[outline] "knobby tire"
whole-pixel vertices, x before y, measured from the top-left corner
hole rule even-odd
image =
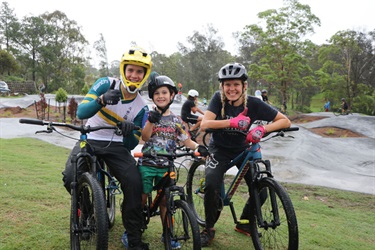
[[[256,212],[256,208],[253,198],[251,201],[251,214],[250,221],[251,235],[255,249],[259,250],[262,249],[298,249],[299,240],[297,220],[293,206],[289,196],[285,189],[276,181],[268,176],[258,181],[256,185],[256,193],[267,192],[267,196],[265,200],[263,199],[261,210],[263,220],[269,224],[268,228],[261,228],[257,220]],[[280,220],[280,224],[276,225],[272,222],[275,222],[271,201],[272,195],[277,203],[278,212]]]
[[[108,249],[108,220],[104,196],[101,185],[97,181],[91,174],[86,172],[79,178],[77,190],[77,197],[72,197],[73,200],[75,198],[78,205],[78,210],[74,211],[73,205],[71,212],[71,249]],[[78,213],[78,222],[73,221],[73,213]],[[78,231],[76,233],[73,227],[76,223],[78,227]]]
[[[178,241],[181,245],[181,249],[197,250],[201,248],[200,233],[198,224],[193,213],[190,209],[189,205],[185,201],[181,200],[174,200],[174,206],[171,211],[168,211],[166,215],[163,227],[164,237],[164,244],[166,250],[172,250],[171,241]]]
[[[204,190],[202,190],[204,186],[205,178],[205,161],[202,159],[198,161],[194,161],[189,170],[187,179],[186,188],[187,203],[188,203],[191,210],[195,216],[199,225],[203,227],[205,226],[205,221],[204,198]]]

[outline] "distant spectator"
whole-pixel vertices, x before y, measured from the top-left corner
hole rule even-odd
[[[40,93],[44,93],[45,87],[44,83],[41,83],[38,88],[40,92]]]
[[[326,113],[327,112],[330,110],[330,101],[329,100],[325,103],[324,107]]]

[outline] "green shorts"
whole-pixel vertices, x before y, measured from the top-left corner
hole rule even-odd
[[[139,166],[139,170],[141,174],[143,187],[143,193],[151,193],[153,189],[153,186],[157,184],[168,170],[167,168],[160,168],[149,166]]]

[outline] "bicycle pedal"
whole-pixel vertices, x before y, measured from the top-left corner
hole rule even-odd
[[[248,219],[242,219],[238,220],[237,224],[249,224],[250,223]]]

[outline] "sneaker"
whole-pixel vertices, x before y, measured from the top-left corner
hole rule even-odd
[[[216,230],[213,228],[211,228],[208,232],[207,229],[204,229],[200,234],[201,241],[201,245],[202,247],[206,247],[209,246],[214,239],[215,233]]]
[[[125,247],[127,250],[129,246],[128,242],[127,231],[125,231],[121,239],[121,241]]]
[[[181,244],[177,241],[171,240],[171,245],[172,249],[179,249],[181,248]],[[161,237],[161,242],[164,243],[164,236]]]
[[[238,232],[246,235],[250,237],[251,236],[250,232],[251,232],[250,228],[250,224],[249,223],[243,224],[238,223],[234,229],[234,230]]]

